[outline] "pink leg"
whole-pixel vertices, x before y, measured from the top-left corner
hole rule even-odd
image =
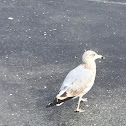
[[[80,96],[78,103],[77,110],[76,108],[75,112],[84,112],[84,110],[80,109],[79,106],[80,106],[80,102],[82,98]]]

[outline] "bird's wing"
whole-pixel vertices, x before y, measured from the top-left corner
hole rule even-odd
[[[69,72],[64,81],[60,89],[60,91],[58,95],[57,94],[57,98],[61,99],[65,99],[67,97],[74,97],[79,95],[83,93],[85,89],[89,87],[87,86],[90,86],[90,83],[93,83],[94,78],[93,74],[90,70],[84,69],[81,65],[77,67],[76,68]]]

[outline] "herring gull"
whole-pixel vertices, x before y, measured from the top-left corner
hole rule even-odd
[[[95,60],[99,58],[103,59],[105,58],[101,55],[99,55],[95,52],[91,50],[88,50],[83,54],[82,59],[83,63],[78,66],[74,69],[69,72],[64,81],[60,89],[60,90],[55,99],[52,103],[50,103],[45,107],[50,107],[55,105],[58,106],[62,104],[66,101],[70,99],[76,98],[79,97],[79,99],[77,107],[75,111],[77,112],[81,112],[85,111],[79,108],[81,100],[82,102],[87,101],[87,98],[82,98],[91,88],[93,86],[96,74],[96,65]]]

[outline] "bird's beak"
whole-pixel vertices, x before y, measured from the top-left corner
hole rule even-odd
[[[104,59],[106,58],[101,55],[98,55],[97,58]]]

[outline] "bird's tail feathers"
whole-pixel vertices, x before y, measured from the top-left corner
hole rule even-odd
[[[55,98],[53,102],[48,104],[46,107],[47,109],[47,107],[51,107],[55,105],[58,106],[59,106],[64,103],[64,102],[73,98],[74,97],[68,97],[66,98],[61,100],[56,98]]]

